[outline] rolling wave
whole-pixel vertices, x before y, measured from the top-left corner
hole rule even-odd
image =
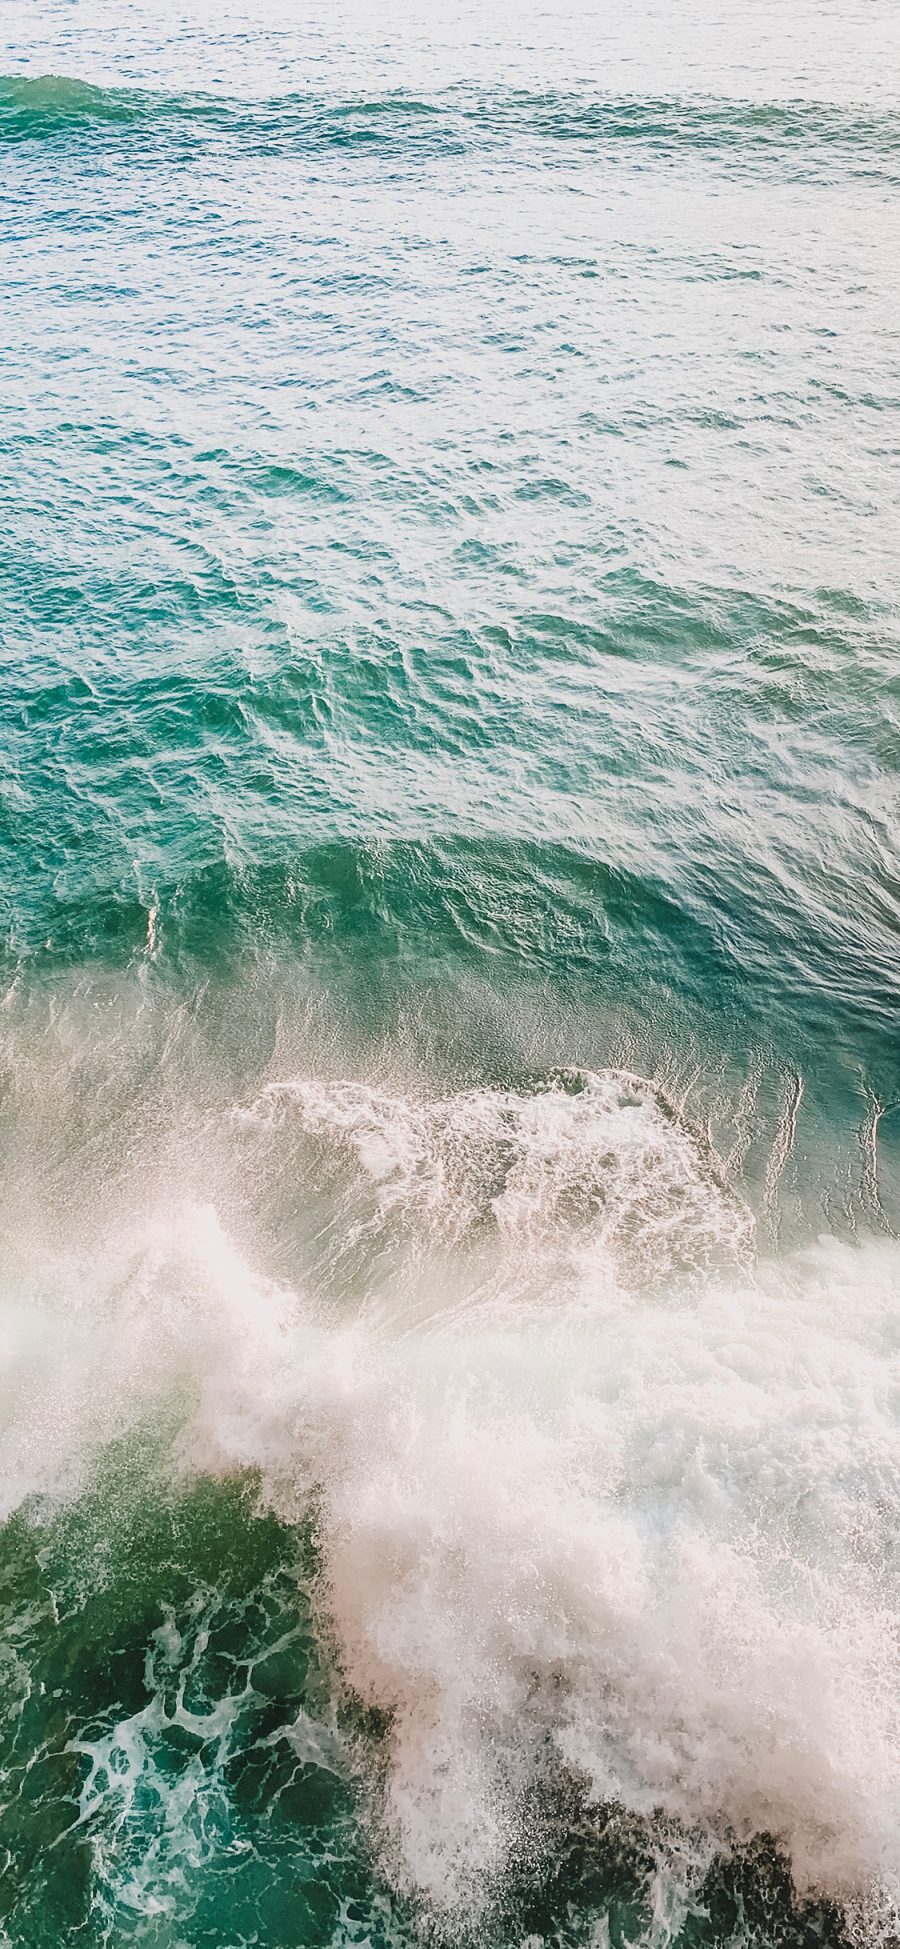
[[[530,144],[561,143],[607,151],[637,147],[661,157],[693,152],[719,158],[731,168],[793,165],[803,175],[842,168],[895,180],[900,149],[900,116],[890,111],[875,112],[818,101],[760,102],[697,97],[646,99],[495,88],[486,96],[460,84],[427,99],[400,90],[383,96],[327,99],[296,93],[261,100],[188,91],[177,93],[120,86],[100,87],[73,76],[0,76],[0,141],[18,142],[91,132],[97,137],[138,130],[202,143],[225,139],[240,141],[244,152],[273,154],[312,149],[382,148],[392,153],[460,154],[525,139]]]

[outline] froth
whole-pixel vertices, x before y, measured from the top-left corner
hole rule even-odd
[[[303,1133],[321,1147],[315,1163],[321,1173],[325,1152],[344,1168],[337,1253],[393,1242],[393,1281],[410,1270],[421,1291],[422,1253],[453,1252],[456,1297],[463,1291],[462,1251],[473,1254],[468,1269],[470,1294],[486,1282],[494,1302],[505,1287],[520,1306],[528,1280],[536,1280],[543,1303],[554,1296],[547,1280],[566,1286],[588,1280],[595,1300],[603,1284],[618,1291],[685,1280],[747,1256],[753,1221],[739,1197],[727,1186],[717,1159],[688,1134],[657,1087],[625,1071],[563,1071],[529,1093],[474,1088],[443,1099],[401,1096],[358,1083],[325,1083],[305,1077],[270,1086],[235,1118],[250,1142],[283,1144]]]
[[[850,1898],[892,1881],[900,1803],[898,1593],[891,1528],[900,1464],[884,1345],[896,1299],[897,1262],[892,1253],[845,1254],[826,1246],[767,1286],[710,1292],[698,1308],[629,1308],[598,1332],[585,1317],[510,1336],[485,1330],[447,1346],[373,1346],[367,1337],[326,1349],[304,1388],[305,1439],[321,1489],[328,1597],[346,1675],[355,1691],[391,1718],[384,1813],[396,1878],[444,1908],[503,1873],[537,1782],[574,1774],[591,1800],[730,1840],[771,1833],[790,1855],[797,1888]]]
[[[720,1848],[766,1833],[788,1854],[798,1894],[823,1893],[875,1918],[895,1902],[900,1824],[900,1576],[894,1531],[900,1488],[897,1319],[900,1265],[894,1244],[840,1245],[828,1238],[777,1266],[748,1269],[746,1220],[704,1155],[648,1087],[616,1075],[523,1097],[477,1091],[436,1105],[379,1096],[354,1085],[283,1085],[240,1115],[275,1139],[290,1117],[352,1159],[341,1197],[374,1187],[361,1224],[398,1210],[417,1233],[461,1242],[487,1216],[499,1242],[502,1279],[481,1287],[478,1308],[387,1314],[364,1304],[343,1322],[254,1272],[210,1208],[180,1211],[110,1258],[60,1332],[22,1305],[9,1334],[15,1360],[30,1364],[23,1408],[2,1432],[5,1480],[45,1488],[71,1482],[90,1443],[180,1391],[179,1465],[190,1470],[257,1469],[264,1500],[290,1522],[316,1504],[322,1595],[345,1683],[388,1728],[371,1756],[380,1844],[394,1882],[440,1915],[477,1917],[523,1849],[554,1845],[540,1814],[569,1783],[585,1808],[616,1806],[648,1824],[673,1878]],[[516,1258],[528,1269],[528,1303],[514,1308]]]

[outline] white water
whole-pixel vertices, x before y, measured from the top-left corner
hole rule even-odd
[[[900,1488],[900,1253],[894,1244],[821,1241],[776,1265],[750,1265],[747,1216],[677,1120],[637,1081],[612,1074],[527,1098],[479,1091],[437,1104],[375,1094],[350,1085],[285,1084],[236,1114],[239,1127],[283,1143],[291,1119],[343,1161],[340,1197],[358,1216],[373,1260],[398,1212],[406,1229],[394,1307],[368,1302],[364,1281],[356,1316],[336,1322],[311,1293],[289,1292],[258,1275],[212,1208],[193,1204],[106,1240],[100,1261],[77,1263],[49,1246],[30,1289],[3,1313],[7,1416],[0,1438],[0,1471],[10,1505],[32,1490],[73,1493],[100,1442],[180,1395],[178,1465],[191,1470],[259,1469],[264,1500],[291,1520],[318,1498],[325,1596],[346,1683],[390,1717],[381,1820],[384,1860],[393,1881],[440,1910],[477,1912],[522,1839],[534,1785],[566,1768],[598,1804],[612,1802],[655,1821],[661,1860],[681,1887],[716,1844],[769,1832],[789,1852],[798,1891],[834,1895],[872,1924],[894,1913],[900,1879],[900,1578],[895,1528]]]

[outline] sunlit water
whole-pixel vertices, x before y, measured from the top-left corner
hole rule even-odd
[[[900,976],[898,523],[900,519],[900,14],[894,4],[586,7],[157,7],[20,2],[0,18],[0,654],[0,1079],[3,1089],[0,1480],[0,1929],[13,1949],[309,1949],[318,1945],[748,1949],[894,1942],[900,1922]]]

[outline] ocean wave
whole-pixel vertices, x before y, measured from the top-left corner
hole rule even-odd
[[[286,1076],[350,1077],[344,1111],[361,1122],[401,1114],[424,1080],[436,1104],[490,1088],[517,1093],[548,1088],[548,1079],[618,1070],[652,1075],[660,1109],[674,1104],[740,1172],[743,1194],[775,1227],[787,1211],[792,1225],[900,1227],[895,1191],[897,1075],[894,1052],[860,992],[844,1003],[855,962],[844,956],[804,996],[773,997],[768,972],[717,939],[715,913],[573,846],[447,836],[404,843],[334,841],[299,852],[290,864],[253,867],[218,862],[175,883],[134,873],[129,886],[57,902],[41,916],[43,938],[25,939],[21,909],[5,946],[0,1034],[0,1079],[6,1092],[10,1214],[34,1196],[79,1200],[78,1149],[88,1140],[113,1181],[132,1157],[156,1172],[161,1148],[191,1164],[197,1129],[223,1101],[244,1103],[248,1177],[221,1160],[230,1205],[263,1200],[282,1273],[294,1277],[290,1168],[305,1172],[311,1190],[332,1140],[309,1149],[310,1118],[284,1085]],[[441,1152],[440,1110],[416,1140]],[[508,1113],[497,1108],[497,1129],[484,1137],[486,1161]],[[590,1118],[591,1095],[563,1114]],[[107,1106],[95,1128],[95,1101]]]
[[[451,1940],[492,1940],[496,1918],[530,1912],[562,1862],[581,1860],[584,1925],[604,1859],[631,1851],[635,1942],[675,1941],[702,1907],[712,1874],[750,1849],[787,1908],[832,1902],[860,1941],[896,1916],[900,1803],[896,1565],[891,1526],[900,1480],[895,1414],[897,1254],[894,1245],[841,1248],[832,1240],[756,1272],[715,1273],[702,1290],[605,1294],[599,1307],[589,1266],[577,1293],[549,1284],[540,1303],[400,1315],[326,1320],[314,1298],[267,1281],[235,1246],[212,1208],[183,1206],[119,1236],[79,1267],[56,1242],[44,1259],[41,1292],[4,1309],[8,1380],[0,1453],[7,1499],[71,1497],[90,1482],[92,1453],[137,1426],[168,1422],[181,1481],[254,1478],[257,1502],[299,1535],[312,1519],[316,1541],[315,1605],[355,1733],[347,1753],[386,1884]],[[143,1912],[170,1913],[179,1861],[199,1860],[194,1790],[207,1777],[193,1760],[179,1797],[153,1787],[166,1744],[206,1734],[207,1770],[223,1757],[213,1802],[225,1819],[238,1710],[252,1738],[259,1711],[252,1674],[190,1706],[209,1591],[175,1625],[163,1621],[147,1651],[151,1698],[108,1729],[69,1734],[84,1763],[82,1816],[92,1821],[95,1886],[110,1905],[138,1886]],[[671,1126],[674,1175],[651,1163],[644,1196],[683,1215],[683,1137]],[[297,1748],[322,1765],[325,1739],[298,1713]],[[166,1807],[166,1848],[149,1845],[158,1805]],[[363,1169],[387,1181],[368,1139]],[[721,1939],[741,1940],[740,1911]]]
[[[578,843],[486,832],[467,837],[442,829],[404,838],[348,835],[287,849],[276,803],[268,862],[245,858],[211,832],[213,858],[183,875],[135,860],[114,875],[106,852],[84,854],[83,834],[97,797],[83,803],[70,765],[67,820],[51,796],[54,825],[45,842],[64,855],[55,883],[36,889],[21,873],[15,834],[39,830],[29,804],[0,808],[0,846],[6,836],[12,870],[6,909],[0,903],[0,970],[7,984],[63,980],[93,970],[139,973],[177,1000],[213,983],[220,991],[237,983],[270,1001],[299,986],[357,996],[361,1019],[418,1008],[429,995],[436,1011],[462,986],[529,989],[537,1002],[543,982],[553,981],[556,1009],[602,1004],[650,1035],[654,997],[698,1015],[714,1001],[720,1028],[740,1011],[744,1029],[767,1042],[780,1021],[799,1053],[811,1058],[824,1020],[855,1037],[860,1062],[877,1061],[876,1093],[888,1101],[896,1096],[896,1065],[883,1035],[897,1002],[894,908],[875,873],[854,907],[814,863],[801,875],[786,862],[729,850],[723,830],[714,861],[696,847],[699,835],[687,828],[678,872],[631,871],[614,855],[635,850],[611,834],[612,859]],[[183,714],[172,691],[172,736],[189,735],[191,749],[165,810],[182,852],[193,838],[207,743],[215,752],[231,703],[208,686],[201,717],[190,685]],[[139,750],[132,759],[136,789],[146,791],[145,759]],[[255,800],[238,790],[239,815],[249,821]],[[81,735],[91,737],[91,710],[81,711]],[[236,741],[245,735],[236,703]],[[676,809],[668,843],[679,833]]]
[[[768,158],[806,173],[841,167],[894,179],[900,154],[900,115],[818,101],[759,102],[699,96],[649,98],[501,89],[485,94],[459,84],[426,99],[401,90],[382,95],[327,98],[295,93],[262,99],[188,91],[179,93],[123,86],[98,86],[73,76],[0,76],[0,140],[24,141],[85,131],[165,130],[200,142],[236,138],[253,153],[284,153],[293,149],[370,147],[452,154],[525,140],[531,145],[564,144],[607,152],[639,146],[660,158],[693,151],[717,157],[732,167],[764,165]]]
[[[606,958],[612,934],[640,923],[655,937],[683,935],[703,952],[703,932],[665,891],[574,846],[489,835],[471,839],[451,834],[403,841],[336,839],[298,849],[291,862],[264,864],[214,861],[176,881],[156,878],[143,894],[133,884],[54,902],[54,911],[38,918],[41,937],[28,938],[20,912],[5,941],[7,971],[72,967],[106,957],[113,966],[148,960],[159,970],[206,973],[277,965],[308,950],[335,950],[364,940],[373,962],[384,956],[396,967],[415,951],[434,966],[444,954],[480,964],[484,956],[537,969],[545,963],[564,974]]]
[[[389,1280],[379,1275],[382,1307],[409,1312],[411,1288],[421,1288],[425,1254],[454,1255],[457,1305],[496,1304],[503,1291],[518,1310],[530,1291],[542,1305],[549,1283],[564,1289],[591,1277],[595,1301],[607,1283],[616,1294],[708,1276],[714,1263],[744,1264],[753,1244],[753,1219],[709,1146],[689,1134],[662,1090],[629,1072],[568,1070],[557,1073],[527,1092],[476,1087],[445,1098],[403,1096],[359,1083],[300,1078],[270,1083],[256,1099],[233,1112],[239,1145],[256,1179],[272,1174],[272,1155],[312,1139],[318,1148],[306,1171],[320,1189],[336,1172],[339,1189],[328,1231],[330,1260],[345,1281],[347,1258],[360,1250],[378,1264],[395,1237]],[[473,1255],[462,1290],[459,1257],[466,1251]]]

